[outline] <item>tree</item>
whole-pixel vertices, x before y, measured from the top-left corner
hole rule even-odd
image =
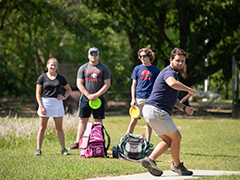
[[[185,50],[189,56],[187,64],[181,74],[180,81],[189,86],[202,82],[208,76],[222,69],[226,80],[231,77],[228,72],[231,72],[231,55],[239,53],[240,49],[239,42],[240,39],[239,34],[240,1],[236,0],[203,0],[199,1],[193,0],[171,0],[150,0],[146,1],[142,0],[118,0],[114,1],[102,0],[82,0],[90,8],[104,12],[112,17],[113,23],[109,25],[117,31],[126,31],[130,43],[133,56],[135,60],[135,65],[139,63],[136,56],[139,48],[148,47],[155,51],[157,59],[155,62],[160,68],[169,64],[169,54],[174,47],[179,47]],[[208,67],[205,66],[205,58],[208,58]]]
[[[57,1],[51,0],[19,0],[7,2],[5,1],[0,2],[1,15],[0,54],[0,77],[2,80],[0,88],[0,97],[17,96],[34,96],[35,92],[35,83],[38,76],[46,70],[45,64],[49,57],[55,57],[61,62],[81,63],[82,64],[88,61],[87,56],[88,49],[92,46],[97,46],[101,52],[101,61],[110,66],[111,74],[115,80],[112,84],[111,88],[119,89],[123,89],[127,83],[126,81],[128,70],[124,70],[132,63],[128,59],[128,45],[124,37],[123,33],[116,34],[111,28],[108,28],[105,18],[101,13],[91,11],[79,1],[71,0],[66,1],[62,0]],[[95,28],[100,25],[102,27]],[[106,39],[110,40],[107,43]],[[120,82],[125,82],[120,85]]]

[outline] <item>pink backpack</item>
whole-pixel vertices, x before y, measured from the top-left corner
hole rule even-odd
[[[80,157],[84,158],[99,157],[103,157],[106,155],[107,157],[107,151],[110,145],[110,137],[103,125],[100,123],[94,123],[89,122],[87,125],[87,127],[84,133],[80,147]],[[108,139],[108,144],[106,148],[105,145],[105,144],[104,133],[107,135]]]

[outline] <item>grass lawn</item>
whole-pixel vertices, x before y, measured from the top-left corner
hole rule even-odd
[[[54,123],[52,119],[49,120],[48,127],[45,133],[42,149],[43,155],[35,158],[34,153],[36,149],[36,140],[38,128],[38,118],[17,118],[5,117],[0,119],[0,127],[1,131],[0,138],[0,179],[83,179],[104,176],[113,176],[130,174],[142,172],[146,172],[146,169],[142,167],[140,163],[126,161],[115,159],[109,154],[110,158],[94,158],[84,159],[79,157],[79,150],[70,150],[71,156],[61,156],[61,148],[54,129]],[[210,117],[200,117],[188,116],[183,118],[177,117],[173,117],[175,123],[178,127],[182,135],[181,152],[181,160],[188,169],[211,170],[240,171],[240,120],[225,119]],[[111,148],[119,143],[120,138],[125,135],[130,118],[129,116],[117,116],[115,117],[107,117],[104,121],[104,125],[111,137]],[[64,118],[64,126],[66,149],[75,141],[76,137],[78,122],[79,118],[74,115],[66,115]],[[169,150],[157,159],[157,165],[163,170],[168,170],[172,160]],[[143,119],[138,122],[134,134],[145,134],[145,123]],[[233,175],[231,176],[206,177],[203,179],[240,179],[240,175]],[[160,142],[160,138],[153,133],[151,143],[155,145]]]

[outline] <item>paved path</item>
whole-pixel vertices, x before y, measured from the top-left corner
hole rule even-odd
[[[163,175],[159,177],[152,176],[150,173],[142,173],[131,175],[126,175],[114,177],[106,177],[90,179],[85,179],[88,180],[157,180],[155,179],[164,180],[175,180],[184,179],[197,178],[211,176],[225,175],[238,174],[240,175],[240,171],[221,171],[203,170],[191,170],[193,171],[193,175],[191,176],[180,176],[173,172],[169,170],[165,170],[167,171],[163,171]]]

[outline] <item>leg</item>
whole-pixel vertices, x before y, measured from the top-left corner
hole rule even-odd
[[[138,118],[132,118],[131,116],[131,120],[127,130],[127,133],[131,133],[131,135],[134,131],[134,129],[138,121]]]
[[[150,159],[155,160],[161,155],[169,148],[171,144],[171,140],[168,136],[164,135],[159,135],[159,136],[162,140],[154,149],[150,156],[149,157]]]
[[[161,135],[163,136],[158,136],[160,137],[164,140],[158,144],[150,155],[149,157],[145,157],[141,162],[142,166],[146,168],[152,175],[156,176],[160,176],[164,173],[163,172],[161,169],[157,168],[157,165],[155,160],[162,154],[170,147],[171,140],[167,136]]]
[[[57,131],[58,138],[60,142],[61,148],[64,149],[65,147],[65,142],[63,128],[62,130],[63,117],[54,117],[56,131]]]
[[[142,115],[142,109],[146,101],[146,99],[142,99],[136,98],[136,103],[140,111],[140,114],[138,118],[135,118],[131,117],[131,120],[127,130],[127,133],[129,133],[133,134],[135,126],[137,125],[138,119],[141,119]],[[151,130],[152,129],[148,129],[146,130],[147,142],[149,142],[150,138],[149,139],[149,134],[147,134],[152,132],[150,132]],[[147,131],[150,130],[149,132]]]
[[[37,149],[41,149],[42,143],[44,138],[44,134],[47,127],[47,123],[49,118],[47,117],[40,117],[42,116],[39,117],[40,121],[39,129],[37,139]]]
[[[78,127],[76,140],[74,144],[67,149],[78,149],[79,147],[79,142],[83,135],[87,125],[88,120],[91,114],[91,110],[92,111],[90,107],[89,106],[89,101],[86,96],[85,96],[82,94],[79,101],[79,112],[78,117],[79,115],[80,119]]]
[[[90,118],[80,118],[78,129],[76,142],[78,142],[78,144],[83,135],[85,130],[86,130],[87,123],[89,119]]]
[[[102,125],[102,119],[96,119],[95,117],[95,122],[100,122]]]
[[[172,142],[170,147],[171,149],[171,153],[173,160],[172,165],[171,163],[170,169],[174,172],[175,172],[179,175],[191,175],[194,173],[191,171],[187,170],[185,166],[183,165],[183,161],[181,164],[180,159],[180,149],[181,135],[179,131],[178,130],[175,132],[167,135],[171,138]]]
[[[146,130],[146,136],[147,142],[151,143],[150,142],[152,131],[152,129],[150,125],[146,122],[146,127],[147,125]]]
[[[168,134],[168,137],[171,138],[172,141],[170,146],[171,154],[173,159],[174,165],[179,165],[180,163],[180,149],[181,135],[178,129],[176,132]]]
[[[95,121],[95,122],[99,122],[99,123],[103,124],[103,120],[105,117],[105,100],[104,98],[100,98],[102,103],[102,104],[99,109],[94,110],[92,111],[93,117]],[[90,114],[89,115],[90,117]]]

